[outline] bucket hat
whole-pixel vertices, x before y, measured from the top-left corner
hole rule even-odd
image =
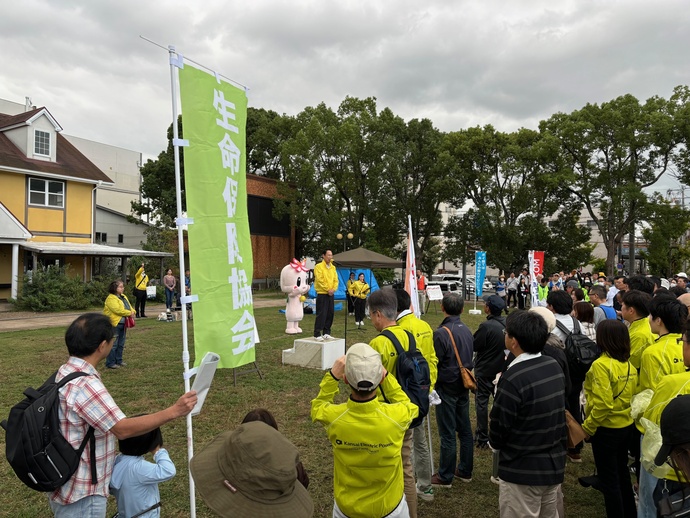
[[[279,432],[265,423],[256,421],[243,424],[233,431],[222,433],[215,438],[202,450],[193,457],[190,463],[190,469],[197,488],[206,504],[220,516],[235,517],[289,518],[310,518],[313,514],[313,503],[307,491],[297,480],[297,466],[299,459],[297,448]]]

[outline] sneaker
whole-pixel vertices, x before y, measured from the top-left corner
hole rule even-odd
[[[111,369],[117,369],[121,367],[117,364],[112,364],[114,365],[106,366],[106,368]]]
[[[582,463],[582,459],[580,454],[579,453],[575,453],[567,452],[567,457],[571,462],[576,463]]]
[[[364,324],[365,323],[361,322],[360,321],[359,326],[362,330],[364,328]]]
[[[578,477],[578,481],[581,486],[587,488],[591,487],[599,491],[602,490],[600,481],[598,475],[591,475],[593,476]]]
[[[421,500],[425,501],[430,502],[434,500],[434,493],[433,488],[430,488],[424,491],[418,488],[415,490],[417,491],[417,495]]]
[[[333,338],[332,336],[328,334],[324,334],[323,337],[323,339],[328,340],[332,340]]]
[[[116,364],[120,367],[126,367],[127,365],[127,363],[125,362],[123,362],[119,364]]]
[[[490,480],[492,483],[497,485],[500,484],[501,479],[498,477],[491,476],[490,479]]]
[[[317,336],[313,338],[315,339],[313,340],[321,342],[324,341],[324,336]]]
[[[459,469],[458,471],[457,467],[454,473],[454,477],[460,480],[465,483],[468,483],[472,481],[472,477],[471,476],[467,477],[460,474]]]
[[[448,483],[445,482],[441,480],[438,474],[433,474],[431,478],[431,485],[435,487],[451,488],[452,486],[452,481]]]

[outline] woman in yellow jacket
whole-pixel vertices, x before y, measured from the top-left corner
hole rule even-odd
[[[370,286],[365,281],[364,273],[360,273],[357,281],[353,282],[348,288],[349,296],[354,299],[354,307],[356,326],[363,328],[364,322],[363,322],[365,314],[366,299],[370,291]]]
[[[583,388],[586,396],[585,419],[581,426],[590,438],[598,477],[596,488],[602,491],[605,500],[606,516],[611,517],[636,517],[636,509],[627,461],[627,450],[632,431],[633,421],[631,414],[630,402],[637,385],[637,370],[629,363],[630,351],[630,343],[628,330],[622,322],[615,320],[605,320],[600,323],[597,329],[596,341],[602,352],[601,356],[594,361],[586,375]]]
[[[124,283],[120,280],[115,280],[108,287],[109,294],[106,299],[103,314],[108,317],[115,328],[114,332],[115,336],[113,346],[106,360],[106,367],[110,369],[116,369],[126,365],[122,358],[126,336],[125,317],[134,316],[136,312],[132,308],[124,292]]]
[[[147,297],[147,287],[149,279],[145,271],[145,266],[143,262],[135,275],[135,285],[134,289],[135,303],[136,317],[146,318],[145,309]]]

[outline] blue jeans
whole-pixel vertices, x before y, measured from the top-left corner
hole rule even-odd
[[[107,498],[99,495],[93,495],[79,500],[72,504],[66,505],[62,505],[49,500],[51,509],[54,514],[55,518],[72,518],[76,517],[85,518],[106,518]]]
[[[457,470],[462,477],[471,477],[473,469],[473,437],[469,413],[469,391],[463,388],[457,393],[437,386],[436,389],[443,402],[435,408],[436,416],[440,439],[440,458],[438,474],[441,480],[446,483],[452,482],[456,467],[457,453],[455,433],[460,441],[460,460],[457,464]]]
[[[126,336],[126,330],[123,323],[121,323],[114,329],[115,339],[111,351],[106,359],[106,367],[110,367],[114,365],[119,365],[123,363],[123,359],[122,359]]]
[[[168,309],[172,308],[173,305],[174,291],[166,287],[165,290],[166,304],[166,308]]]

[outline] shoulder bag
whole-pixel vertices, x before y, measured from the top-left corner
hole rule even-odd
[[[450,338],[453,348],[458,364],[462,378],[463,386],[468,389],[474,393],[476,393],[477,387],[476,379],[469,369],[464,366],[461,360],[453,335],[451,331],[447,326],[442,326],[447,332]]]

